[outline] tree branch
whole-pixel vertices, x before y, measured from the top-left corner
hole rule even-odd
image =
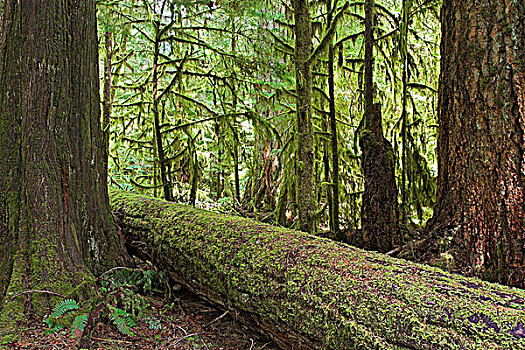
[[[332,40],[334,35],[337,28],[337,24],[342,17],[349,6],[349,2],[346,2],[343,6],[338,12],[334,18],[327,32],[321,41],[321,42],[316,48],[309,58],[306,64],[311,64],[328,46],[328,45]]]

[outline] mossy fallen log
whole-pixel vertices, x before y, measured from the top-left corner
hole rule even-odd
[[[447,273],[438,269],[393,258],[298,232],[228,215],[223,215],[124,192],[110,192],[112,206],[130,246],[168,272],[172,278],[206,299],[229,310],[241,320],[263,331],[285,349],[525,349],[525,291]]]

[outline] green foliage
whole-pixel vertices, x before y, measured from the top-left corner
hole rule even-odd
[[[105,276],[105,280],[101,281],[102,288],[107,291],[112,290],[117,290],[121,293],[121,290],[127,289],[146,295],[160,295],[165,294],[168,287],[167,280],[167,276],[165,272],[159,272],[154,269],[133,269],[122,268],[113,271],[109,276]]]
[[[161,323],[159,319],[146,319],[146,323],[148,323],[149,329],[156,330],[160,330],[162,327]]]
[[[113,186],[155,196],[162,196],[161,166],[165,167],[175,201],[192,204],[211,209],[230,205],[256,217],[261,213],[270,213],[281,225],[292,226],[295,219],[294,151],[293,147],[295,102],[295,73],[293,63],[293,14],[288,2],[254,1],[166,1],[163,10],[147,1],[117,1],[99,1],[100,57],[107,57],[103,36],[110,30],[113,42],[111,143],[109,173]],[[439,52],[439,1],[409,0],[402,1],[376,0],[377,15],[374,78],[377,99],[383,106],[383,126],[386,136],[393,145],[399,196],[404,198],[409,223],[422,224],[432,213],[437,172],[436,150],[437,132],[437,117],[436,113]],[[358,142],[363,111],[363,8],[360,2],[350,4],[335,29],[333,40],[338,62],[335,66],[335,106],[338,123],[338,136],[340,184],[341,222],[347,230],[360,229],[361,194],[364,187]],[[314,173],[318,208],[326,208],[329,199],[323,182],[330,182],[331,166],[326,173],[322,150],[326,144],[328,158],[332,157],[330,148],[331,136],[327,128],[328,95],[327,58],[324,52],[313,63],[313,113],[315,136]],[[326,36],[330,25],[325,2],[313,2],[311,6],[315,47]],[[166,157],[162,165],[157,148],[153,105],[159,105],[161,143]],[[323,229],[328,221],[327,210],[319,210],[319,220]],[[344,2],[339,1],[334,12],[339,13]],[[152,82],[154,71],[158,77],[157,83]]]
[[[109,271],[101,276],[100,285],[97,296],[83,302],[86,307],[81,307],[78,302],[72,299],[65,299],[57,303],[52,312],[44,321],[49,326],[47,333],[54,333],[64,328],[70,329],[73,337],[81,337],[93,310],[101,310],[102,316],[107,317],[120,333],[130,336],[134,336],[133,328],[136,324],[133,317],[142,318],[146,315],[147,304],[143,296],[139,294],[158,294],[165,293],[168,288],[166,283],[167,279],[165,273],[160,273],[154,270],[120,268]],[[150,329],[160,329],[160,320],[147,319]]]
[[[122,310],[118,308],[108,305],[108,309],[109,311],[108,315],[110,319],[119,331],[121,333],[125,335],[132,336],[136,335],[132,332],[132,328],[136,325],[132,318],[129,314]]]
[[[52,314],[43,321],[50,327],[45,333],[54,333],[67,326],[71,331],[72,336],[77,337],[81,337],[88,321],[90,313],[89,314],[89,309],[81,309],[76,301],[69,299],[58,303],[54,309]],[[107,310],[106,315],[120,332],[125,335],[134,336],[132,328],[136,325],[131,315],[119,308],[115,307],[108,303],[104,305]]]
[[[82,333],[88,318],[84,310],[80,310],[80,307],[76,301],[72,299],[66,299],[58,302],[50,315],[43,320],[50,328],[46,333],[53,333],[67,326],[70,328],[73,335],[77,336],[79,332]]]
[[[87,323],[89,315],[85,314],[80,314],[82,315],[77,315],[71,326],[71,330],[73,335],[76,337],[80,337]]]
[[[58,318],[66,314],[68,311],[77,310],[80,308],[76,301],[72,299],[65,299],[57,304],[54,309],[50,317]]]

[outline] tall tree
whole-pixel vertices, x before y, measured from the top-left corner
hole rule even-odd
[[[104,140],[101,128],[99,86],[97,32],[94,1],[78,0],[65,1],[57,0],[6,0],[4,4],[0,42],[0,155],[0,165],[0,328],[16,327],[16,323],[41,314],[56,302],[50,294],[33,292],[40,289],[69,295],[75,287],[77,295],[89,293],[89,288],[77,288],[92,275],[97,275],[121,262],[123,247],[109,209],[104,161]],[[17,294],[24,291],[34,291],[30,293]]]
[[[174,201],[173,188],[169,174],[169,166],[163,142],[161,113],[160,108],[161,98],[165,95],[168,88],[162,92],[159,91],[159,79],[161,67],[160,68],[159,62],[161,55],[162,35],[167,29],[173,25],[173,17],[171,21],[166,27],[162,27],[161,21],[157,20],[151,20],[154,29],[153,54],[152,83],[152,105],[154,132],[154,138],[161,178],[161,184],[163,189],[164,197],[167,201]],[[164,12],[166,1],[163,1],[161,6],[160,13]]]
[[[340,184],[339,177],[339,161],[338,138],[338,134],[336,114],[335,78],[334,65],[335,49],[334,51],[333,39],[331,39],[329,44],[328,53],[328,75],[329,97],[329,119],[331,139],[332,163],[332,178],[330,190],[331,192],[330,200],[331,198],[330,212],[332,237],[342,241],[344,238],[340,231],[339,218],[339,188]],[[328,23],[332,24],[333,18],[333,13],[338,4],[337,0],[334,1],[333,6],[331,0],[328,0],[326,4],[328,15]]]
[[[365,187],[362,199],[362,222],[363,242],[364,248],[386,252],[401,243],[398,221],[399,214],[394,169],[393,150],[389,141],[384,137],[383,132],[381,105],[373,103],[374,97],[373,69],[374,63],[373,51],[374,39],[374,0],[365,0],[365,7],[365,116],[365,129],[361,137],[360,144],[363,155],[363,168],[365,183]]]
[[[402,141],[401,172],[401,223],[406,226],[407,222],[407,196],[406,185],[407,163],[407,111],[408,89],[408,40],[409,16],[412,4],[412,0],[403,0],[402,7],[402,11],[400,27],[399,44],[399,48],[402,64],[402,94],[401,137]]]
[[[439,93],[439,115],[438,162],[439,172],[436,207],[429,228],[436,244],[432,253],[439,258],[445,258],[450,268],[468,275],[476,275],[493,281],[525,287],[525,152],[525,1],[484,0],[465,1],[457,0],[445,0],[442,9],[442,20],[441,69]]]
[[[310,233],[314,231],[314,184],[313,179],[314,171],[314,143],[312,119],[312,107],[311,102],[312,86],[311,63],[310,57],[312,54],[312,27],[308,0],[293,0],[292,3],[294,9],[295,27],[295,44],[296,88],[297,98],[296,107],[297,111],[296,120],[295,141],[296,151],[295,157],[296,177],[296,202],[301,230]]]

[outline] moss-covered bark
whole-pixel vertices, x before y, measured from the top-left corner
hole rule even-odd
[[[316,231],[314,214],[315,210],[314,187],[314,137],[312,119],[312,79],[310,57],[312,53],[312,29],[309,4],[309,0],[292,0],[292,6],[294,10],[295,26],[295,66],[296,88],[297,97],[296,102],[295,143],[295,173],[296,205],[299,221],[299,226],[302,231],[311,233]]]
[[[241,320],[267,333],[285,349],[525,349],[525,291],[447,273],[438,269],[388,257],[295,231],[258,223],[247,219],[213,213],[146,197],[113,191],[110,196],[114,211],[132,248],[169,272],[170,276],[205,298],[231,311]]]
[[[5,0],[3,8],[0,37],[0,293],[0,344],[20,332],[20,322],[39,320],[57,302],[49,293],[18,293],[30,290],[45,290],[57,293],[68,294],[90,277],[118,264],[123,251],[109,207],[104,160],[104,146],[100,121],[100,108],[98,70],[98,48],[96,32],[95,1],[77,0],[68,1],[52,0]],[[85,288],[80,294],[86,294],[90,291]]]
[[[374,43],[374,15],[375,0],[365,0],[365,37],[364,86],[365,108],[364,120],[365,128],[360,139],[360,145],[362,153],[362,164],[364,179],[364,190],[362,198],[361,216],[363,247],[370,250],[374,250],[385,253],[397,246],[401,245],[401,237],[398,223],[399,215],[395,175],[394,154],[393,149],[389,141],[384,137],[381,104],[374,104],[374,81],[373,77],[374,57],[373,53]]]

